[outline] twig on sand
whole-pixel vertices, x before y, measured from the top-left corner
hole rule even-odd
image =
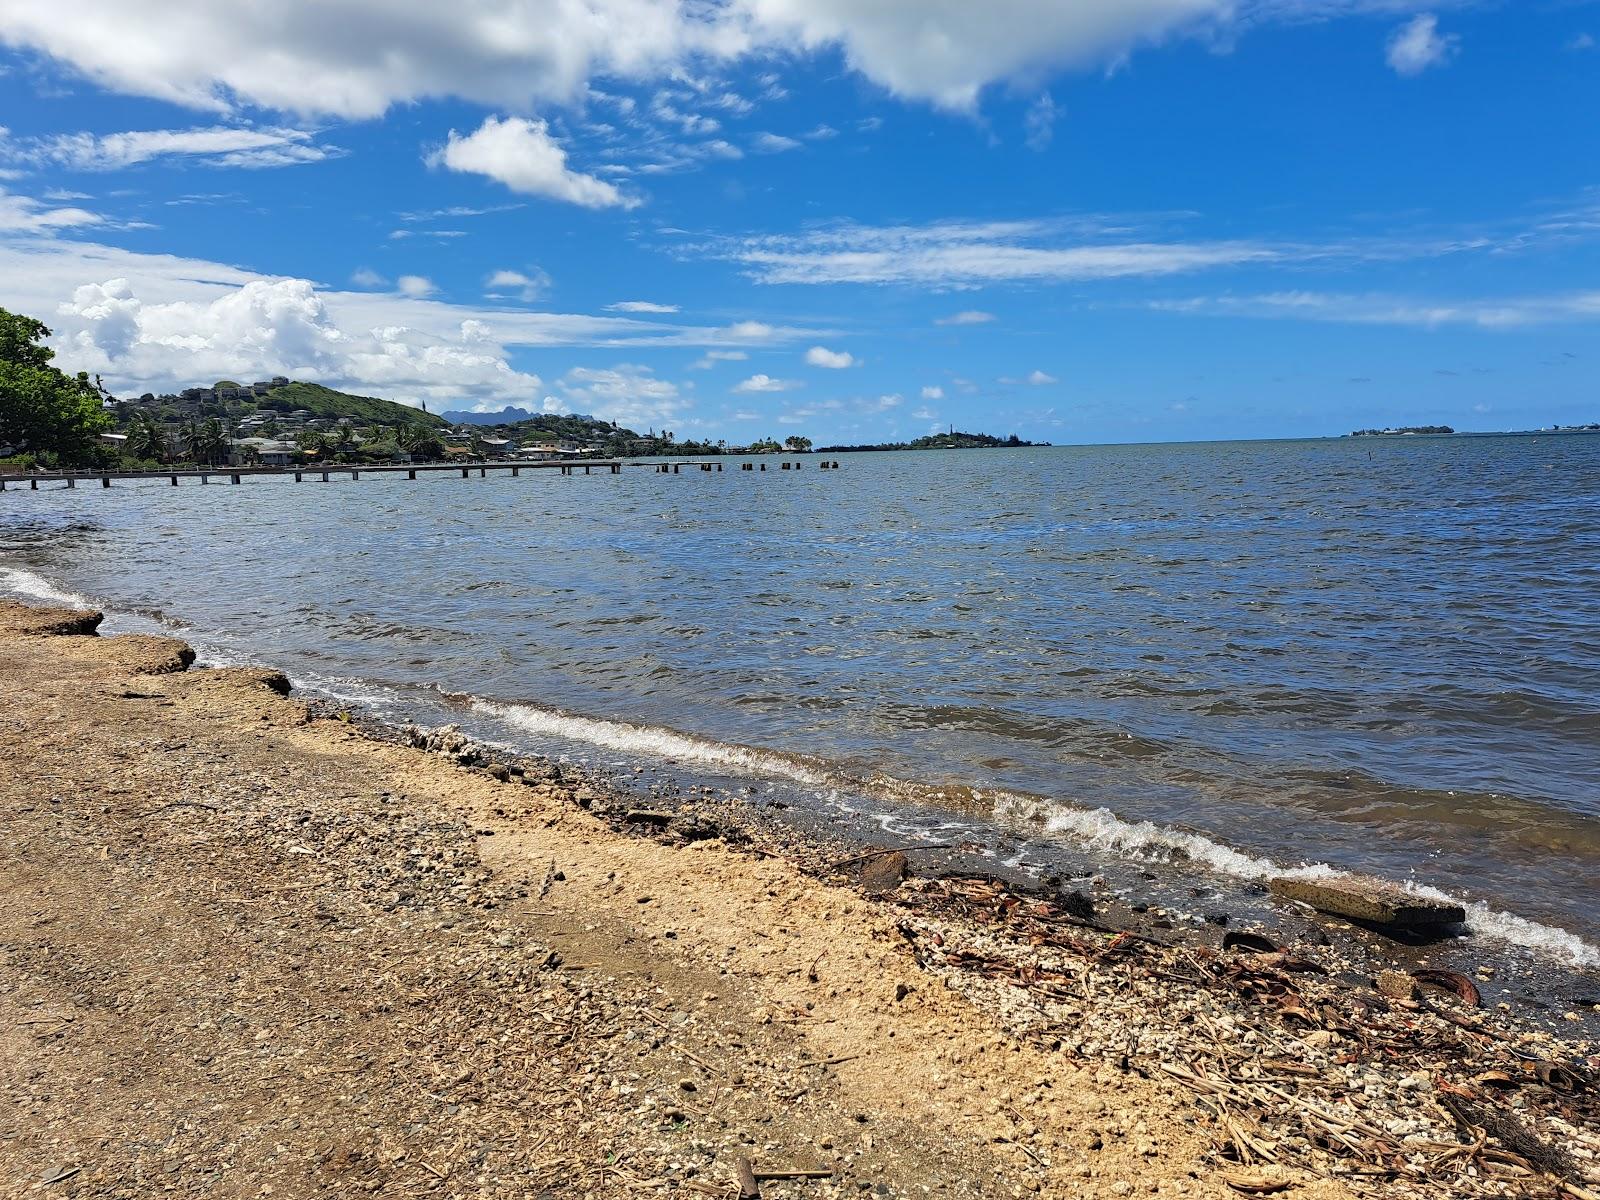
[[[218,811],[217,806],[197,801],[179,799],[172,801],[138,814],[141,817],[157,815],[167,810],[182,807],[191,807],[213,812]]]

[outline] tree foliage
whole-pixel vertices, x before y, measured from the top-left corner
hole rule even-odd
[[[113,419],[103,408],[104,390],[84,372],[72,378],[51,364],[55,353],[43,343],[52,333],[41,321],[0,308],[0,443],[26,452],[45,465],[89,466],[101,463],[108,455],[98,436],[112,427]]]

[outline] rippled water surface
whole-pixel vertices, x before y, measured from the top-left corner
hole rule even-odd
[[[1104,836],[1105,815],[1193,831],[1252,858],[1361,867],[1434,885],[1600,941],[1600,436],[1234,443],[840,456],[840,471],[708,472],[490,477],[172,488],[162,483],[0,495],[0,566],[15,589],[54,587],[195,630],[213,654],[270,660],[309,683],[356,696],[417,697],[427,687],[478,698],[530,741],[553,736],[785,775],[802,783],[879,777],[881,795],[916,804],[934,784],[966,815],[1028,828],[1040,837]]]

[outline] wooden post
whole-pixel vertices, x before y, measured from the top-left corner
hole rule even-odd
[[[236,485],[240,484],[241,478],[238,473],[231,473],[230,478],[231,484]]]
[[[352,480],[359,480],[361,474],[356,470],[351,470],[351,476]]]
[[[67,481],[68,488],[71,489],[75,488],[75,479],[70,477],[69,477]]]
[[[203,485],[209,484],[209,475],[203,474],[201,476],[201,481]]]
[[[323,471],[321,474],[321,481],[325,483],[329,482],[329,472]]]
[[[723,464],[719,461],[716,465],[716,470],[720,473],[723,469]]]
[[[294,471],[295,481],[298,483],[303,482],[303,473],[300,471]]]
[[[621,463],[612,463],[610,466],[610,470],[612,474],[621,474]]]
[[[511,473],[514,479],[520,476],[520,466],[513,466],[511,469]]]
[[[760,471],[764,472],[768,469],[767,464],[762,462],[759,467]]]
[[[30,480],[30,490],[38,490],[38,480],[35,478]]]
[[[680,474],[680,464],[674,463],[672,466],[672,474]]]
[[[415,469],[410,469],[408,472],[408,479],[412,481],[416,481],[417,475]]]
[[[591,465],[586,463],[584,467],[586,476],[587,475],[591,474]]]
[[[170,480],[171,486],[176,487],[178,486],[178,476],[174,474],[170,476]]]
[[[791,465],[789,462],[786,461],[781,464],[781,468],[784,470],[789,470]]]

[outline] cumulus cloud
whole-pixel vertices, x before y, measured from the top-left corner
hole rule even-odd
[[[6,0],[4,41],[52,55],[110,89],[223,113],[245,103],[285,111],[371,119],[394,105],[447,96],[502,110],[581,101],[591,79],[682,80],[688,64],[770,57],[773,52],[841,53],[850,67],[897,95],[970,110],[984,87],[1004,80],[1026,85],[1057,69],[1104,66],[1143,46],[1179,37],[1225,35],[1256,23],[1379,7],[1374,0],[997,0],[982,5],[963,0],[728,0],[713,4],[676,0],[455,0],[451,5],[422,0],[279,0],[271,4],[221,4],[211,0]],[[776,76],[765,76],[762,95],[772,100],[785,94]]]
[[[1026,377],[1025,382],[1034,386],[1041,386],[1053,384],[1059,382],[1057,378],[1041,370],[1035,369]]]
[[[645,301],[622,301],[605,306],[608,311],[635,313],[664,314],[672,314],[680,311],[680,306],[673,304],[664,304]]]
[[[756,393],[772,393],[792,390],[802,385],[797,381],[774,378],[764,373],[757,373],[742,381],[731,390],[737,393],[745,394]]]
[[[352,274],[350,278],[352,284],[359,287],[368,288],[379,288],[388,286],[388,279],[378,272],[368,267],[358,267]]]
[[[546,121],[515,117],[499,118],[491,116],[471,135],[463,136],[451,129],[446,145],[426,158],[430,165],[489,177],[520,193],[535,195],[591,208],[634,207],[639,201],[625,195],[613,184],[568,168],[566,150],[550,137]]]
[[[1437,18],[1432,14],[1419,14],[1392,34],[1386,45],[1386,61],[1393,70],[1402,76],[1414,76],[1432,67],[1445,64],[1455,53],[1458,39],[1453,35],[1440,35]]]
[[[858,360],[849,352],[834,351],[821,346],[813,346],[805,353],[805,362],[812,366],[827,369],[843,369],[858,365]]]
[[[437,290],[435,284],[425,276],[406,274],[399,277],[396,281],[396,288],[399,293],[410,298],[422,298],[430,295]]]
[[[502,269],[492,272],[485,281],[485,293],[494,298],[514,293],[521,301],[530,302],[539,299],[547,293],[552,283],[550,276],[541,269],[534,267],[526,270]]]
[[[0,279],[6,280],[6,307],[43,316],[54,330],[63,368],[101,373],[118,394],[173,390],[206,380],[283,374],[410,403],[426,400],[431,408],[526,403],[539,381],[512,363],[513,351],[523,347],[698,346],[727,355],[727,328],[661,324],[638,317],[561,313],[454,304],[387,291],[326,290],[305,279],[265,278],[226,264],[166,255],[141,254],[91,242],[40,236],[0,238]],[[771,341],[811,340],[816,331],[770,329]]]
[[[655,377],[650,368],[634,364],[621,364],[608,369],[575,368],[567,372],[557,385],[571,409],[631,427],[656,424],[676,418],[689,407],[676,384]]]
[[[921,389],[920,396],[924,400],[942,400],[945,395],[943,388],[936,385],[925,386]]]
[[[179,159],[217,166],[251,168],[279,167],[320,161],[340,152],[316,142],[310,131],[291,128],[251,128],[217,126],[206,128],[134,131],[105,134],[75,133],[30,140],[8,148],[13,154],[32,161],[49,162],[84,171],[111,171],[159,159]]]
[[[965,310],[946,317],[936,319],[934,324],[945,326],[966,326],[990,323],[998,319],[995,315],[988,312],[976,310]]]

